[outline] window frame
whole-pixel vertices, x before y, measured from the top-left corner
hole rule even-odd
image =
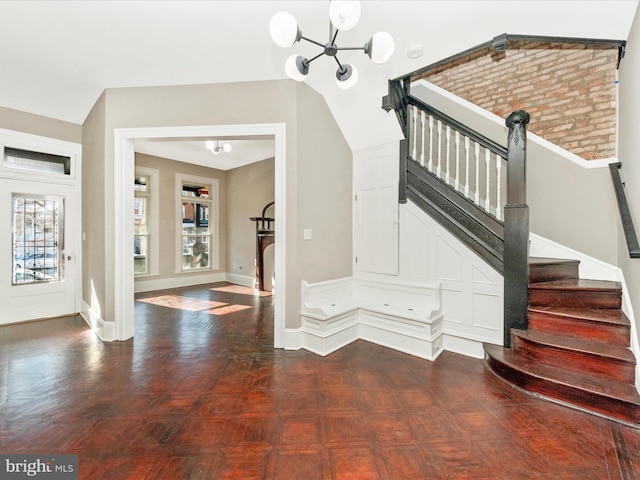
[[[151,168],[139,166],[135,166],[135,176],[144,176],[148,178],[147,191],[145,192],[134,190],[134,197],[147,199],[146,211],[148,228],[146,236],[147,238],[147,271],[143,273],[134,273],[134,278],[148,277],[159,275],[159,170]],[[134,239],[139,235],[134,232]]]
[[[176,219],[175,229],[176,233],[175,264],[175,273],[180,274],[191,274],[201,272],[208,272],[219,269],[219,190],[218,179],[204,177],[185,174],[180,173],[176,173],[175,177]],[[185,269],[183,266],[183,202],[195,199],[193,198],[198,198],[198,203],[204,203],[208,205],[209,214],[208,221],[209,252],[209,261],[207,266]],[[208,198],[182,196],[184,185],[208,187],[209,191]]]

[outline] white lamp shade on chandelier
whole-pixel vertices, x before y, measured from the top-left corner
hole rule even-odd
[[[299,82],[304,81],[308,75],[308,67],[304,68],[304,66],[300,67],[299,64],[303,62],[304,58],[296,54],[294,54],[287,58],[285,65],[285,71],[288,77]]]
[[[223,152],[227,153],[231,151],[233,147],[228,143],[220,144],[218,140],[214,141],[207,141],[205,145],[207,149],[211,151],[213,154],[217,155]]]
[[[367,44],[365,51],[369,56],[372,62],[378,64],[384,64],[391,56],[395,48],[395,43],[393,38],[388,32],[377,32],[372,37]]]
[[[342,74],[340,67],[336,73],[336,82],[339,88],[346,90],[356,84],[358,80],[358,74],[357,69],[352,65],[347,64],[343,65],[346,71]]]
[[[386,32],[376,32],[363,47],[349,47],[341,48],[336,45],[335,40],[339,31],[347,31],[356,26],[360,18],[362,4],[358,1],[350,1],[332,0],[329,4],[330,29],[328,42],[324,44],[309,39],[303,36],[295,19],[289,12],[278,12],[271,19],[269,27],[270,34],[275,44],[283,48],[289,48],[302,39],[325,48],[322,52],[313,58],[308,59],[296,54],[289,56],[285,63],[285,71],[288,77],[299,82],[305,81],[309,73],[309,66],[311,62],[323,55],[331,56],[337,61],[336,81],[339,87],[343,89],[349,88],[357,83],[358,75],[356,68],[349,64],[341,64],[337,57],[337,53],[341,50],[363,50],[369,57],[373,63],[382,64],[389,60],[395,50],[395,43],[392,36]]]
[[[356,26],[360,18],[361,12],[361,5],[359,1],[350,1],[332,0],[329,5],[329,16],[331,22],[335,28],[341,31],[347,31]]]
[[[283,48],[290,48],[295,42],[299,40],[298,36],[299,32],[297,21],[289,12],[279,12],[273,16],[270,22],[270,34],[274,42],[279,46]]]

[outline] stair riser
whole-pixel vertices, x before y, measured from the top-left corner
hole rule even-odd
[[[589,321],[589,320],[536,312],[529,312],[529,330],[568,336],[574,338],[590,339],[626,347],[630,347],[630,328],[622,325],[615,325]]]
[[[635,365],[630,364],[606,357],[572,351],[533,342],[512,333],[512,347],[515,352],[525,356],[543,364],[566,369],[577,373],[594,375],[632,384],[635,377]]]
[[[573,263],[551,264],[529,264],[529,279],[530,283],[544,282],[567,279],[574,279],[578,278],[579,262]]]
[[[537,289],[533,287],[529,289],[529,304],[533,306],[561,307],[576,308],[596,308],[619,309],[621,306],[621,294],[620,290],[602,291],[576,290],[544,289]]]
[[[583,391],[569,385],[550,382],[511,368],[488,356],[487,366],[498,377],[514,384],[527,391],[539,394],[568,404],[575,407],[585,409],[608,417],[617,419],[637,426],[640,422],[640,410],[622,400],[612,398]]]

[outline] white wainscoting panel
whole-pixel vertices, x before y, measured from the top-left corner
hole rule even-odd
[[[400,278],[410,278],[414,281],[420,280],[440,283],[442,287],[442,311],[444,315],[443,330],[445,336],[443,348],[476,357],[483,342],[501,344],[503,336],[503,280],[502,276],[456,238],[410,201],[400,207]],[[426,247],[432,249],[426,252],[418,250]]]

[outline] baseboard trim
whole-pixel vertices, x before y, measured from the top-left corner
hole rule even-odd
[[[89,306],[86,302],[82,301],[80,314],[87,324],[103,342],[113,342],[115,339],[115,323],[106,321]]]
[[[222,282],[226,280],[226,272],[214,272],[216,273],[194,274],[186,274],[174,277],[158,279],[145,279],[141,278],[136,280],[134,284],[134,293],[140,293],[151,291],[182,287],[211,283]]]
[[[320,320],[302,315],[302,327],[295,332],[296,338],[287,342],[287,347],[291,349],[304,349],[321,356],[326,356],[359,339],[415,356],[432,361],[436,359],[443,350],[443,337],[441,327],[442,315],[428,324],[386,315],[369,312],[360,308],[328,320]],[[288,332],[293,337],[294,331]]]
[[[483,345],[484,341],[460,336],[456,334],[448,332],[443,333],[443,346],[444,350],[473,358],[482,359],[484,358],[484,350]]]
[[[227,272],[225,275],[225,281],[238,285],[244,286],[252,288],[256,288],[256,282],[255,277],[251,276],[241,275]]]

